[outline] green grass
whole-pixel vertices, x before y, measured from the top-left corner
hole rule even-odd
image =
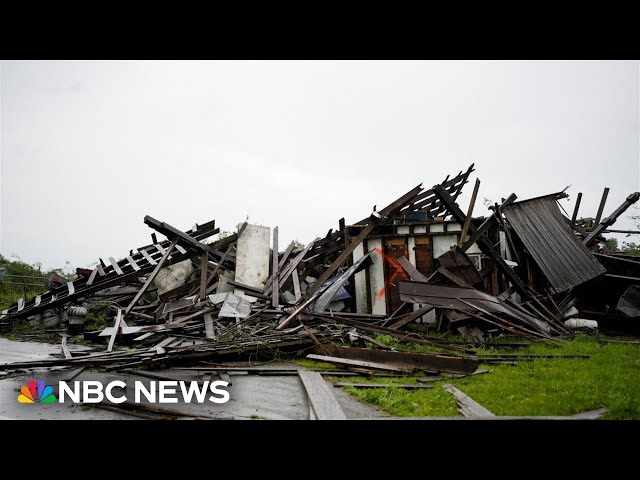
[[[321,370],[335,370],[338,368],[334,365],[329,363],[317,361],[309,359],[303,358],[298,358],[294,362],[301,366],[308,369]]]
[[[475,400],[497,415],[537,416],[552,415],[570,415],[603,407],[609,409],[604,419],[640,419],[640,344],[598,343],[598,337],[579,335],[572,339],[564,342],[562,347],[543,344],[534,344],[525,348],[515,349],[477,348],[479,356],[501,353],[518,354],[584,354],[592,356],[587,359],[539,359],[519,363],[515,366],[501,365],[490,365],[491,373],[463,378],[433,382],[434,388],[414,391],[394,388],[382,389],[368,389],[346,388],[349,393],[395,416],[447,416],[458,415],[455,401],[452,395],[442,389],[442,383],[451,383]],[[415,377],[383,378],[349,377],[340,381],[359,383],[415,383]],[[414,351],[425,351],[422,345],[409,347]]]

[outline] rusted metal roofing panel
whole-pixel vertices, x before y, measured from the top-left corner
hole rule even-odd
[[[556,292],[562,292],[574,287],[602,274],[606,271],[594,256],[578,239],[571,231],[562,216],[554,196],[546,196],[514,203],[503,209],[503,213]]]

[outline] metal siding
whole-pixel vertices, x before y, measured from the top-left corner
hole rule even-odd
[[[602,274],[606,271],[593,255],[577,238],[571,231],[563,218],[554,197],[543,197],[512,204],[503,209],[503,213],[554,289],[559,292],[565,291]]]

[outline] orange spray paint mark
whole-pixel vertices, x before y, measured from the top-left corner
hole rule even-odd
[[[392,271],[389,276],[384,285],[379,291],[377,295],[377,299],[379,299],[384,295],[387,288],[388,287],[393,284],[395,280],[399,278],[404,280],[408,280],[409,278],[405,271],[395,258],[385,254],[380,248],[377,248],[373,251],[382,257],[383,262],[387,262],[389,266]]]

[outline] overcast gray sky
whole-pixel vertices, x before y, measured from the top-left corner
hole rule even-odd
[[[146,213],[184,230],[214,218],[221,229],[231,230],[248,215],[250,222],[279,227],[280,244],[296,239],[305,243],[335,226],[342,215],[349,224],[369,214],[374,203],[380,208],[421,182],[427,188],[475,162],[477,168],[458,203],[466,210],[475,176],[482,180],[476,215],[486,214],[482,198],[498,201],[513,191],[522,199],[557,191],[572,183],[570,200],[562,203],[569,212],[579,191],[583,192],[581,215],[594,216],[604,186],[612,188],[604,214],[611,212],[629,193],[639,190],[639,62],[490,61],[101,61],[0,61],[0,253],[49,266],[90,266],[100,257],[123,257],[131,249],[149,243],[151,230],[142,222]],[[617,228],[634,226],[629,219],[618,221]]]

